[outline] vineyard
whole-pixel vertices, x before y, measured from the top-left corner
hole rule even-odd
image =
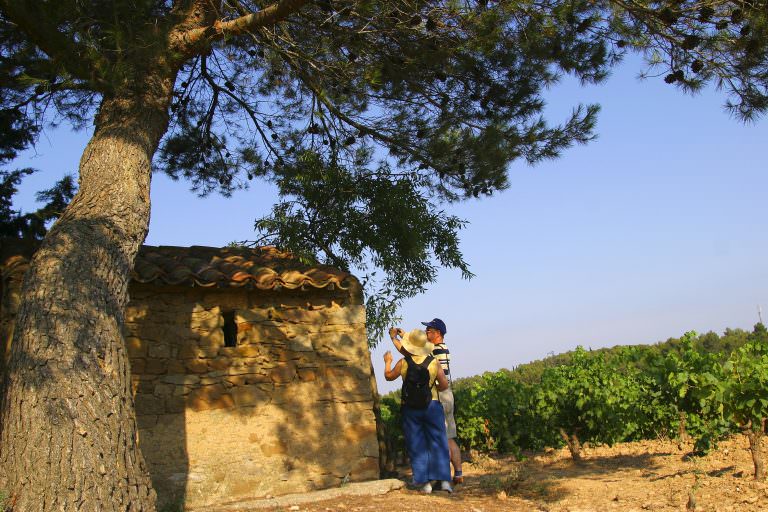
[[[744,433],[749,440],[755,479],[765,479],[764,463],[759,449],[768,416],[768,330],[758,323],[752,332],[729,330],[722,336],[711,333],[701,336],[693,332],[657,345],[623,346],[594,351],[578,347],[575,351],[531,364],[456,381],[454,385],[459,442],[464,450],[522,456],[527,453],[566,446],[573,460],[578,463],[583,459],[583,446],[610,445],[620,442],[661,439],[674,439],[694,445],[693,455],[705,455],[720,441],[735,433]],[[404,459],[398,392],[382,396],[381,410],[386,432],[388,463],[392,468]]]

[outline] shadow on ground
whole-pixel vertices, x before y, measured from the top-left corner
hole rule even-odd
[[[656,458],[672,455],[666,452],[655,452],[644,454],[620,454],[612,456],[594,456],[579,464],[567,459],[534,458],[521,462],[517,462],[510,458],[496,459],[485,457],[468,462],[476,468],[473,476],[451,496],[452,500],[474,499],[479,497],[496,498],[507,496],[547,503],[557,502],[565,499],[573,492],[564,485],[565,481],[579,478],[604,477],[618,471],[631,470],[643,470],[646,477],[654,476],[661,467]]]

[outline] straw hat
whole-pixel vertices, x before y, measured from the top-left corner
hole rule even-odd
[[[402,347],[412,355],[423,356],[427,356],[432,353],[434,346],[431,342],[428,341],[425,332],[420,329],[415,329],[405,334],[402,340]]]

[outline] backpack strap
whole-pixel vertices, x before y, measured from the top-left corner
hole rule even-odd
[[[435,358],[431,355],[430,355],[419,365],[428,370],[428,368],[431,363]],[[429,385],[430,389],[436,386],[436,383],[437,382],[433,381],[429,383]]]
[[[404,360],[405,358],[407,364],[411,365],[422,366],[426,368],[427,368],[434,358],[434,356],[430,355],[423,361],[420,363],[416,363],[412,358],[410,354],[406,354],[405,356],[404,354]]]

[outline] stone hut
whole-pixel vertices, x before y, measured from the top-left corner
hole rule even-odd
[[[327,266],[308,267],[270,246],[256,249],[196,247],[143,247],[139,253],[129,288],[130,302],[126,311],[125,337],[131,362],[140,444],[161,503],[184,501],[189,508],[336,486],[346,482],[379,478],[379,450],[374,409],[375,385],[365,331],[365,315],[360,285],[352,275]],[[2,308],[0,312],[0,347],[8,348],[26,258],[6,255],[0,262],[2,277]]]

